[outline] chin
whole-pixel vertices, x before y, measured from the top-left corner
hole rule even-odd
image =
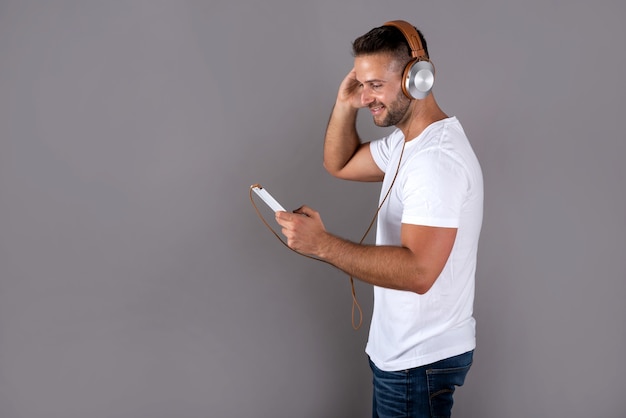
[[[393,125],[389,123],[388,122],[387,120],[379,121],[375,119],[373,121],[376,126],[381,127],[388,127]]]

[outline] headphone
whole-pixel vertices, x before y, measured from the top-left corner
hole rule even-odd
[[[407,64],[403,72],[404,83],[402,83],[402,89],[405,95],[410,99],[423,99],[428,96],[433,86],[435,77],[435,72],[434,67],[427,56],[422,44],[418,33],[414,26],[404,20],[387,21],[383,26],[391,26],[400,30],[408,43],[411,50],[412,58]]]

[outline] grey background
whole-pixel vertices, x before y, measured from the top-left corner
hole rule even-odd
[[[435,94],[445,111],[460,118],[482,163],[487,193],[477,281],[478,350],[466,386],[458,391],[456,417],[626,417],[624,389],[626,334],[625,225],[626,144],[624,130],[626,4],[622,0],[505,2],[498,0],[415,2],[247,0],[43,1],[1,0],[0,5],[0,418],[198,417],[361,417],[370,415],[370,374],[364,352],[371,307],[371,287],[357,283],[357,292],[365,313],[365,326],[358,332],[351,330],[349,278],[330,266],[295,255],[282,246],[259,221],[248,199],[248,186],[259,181],[289,209],[305,203],[321,211],[328,230],[358,241],[374,212],[379,186],[338,181],[325,173],[321,165],[323,133],[339,82],[351,67],[350,41],[389,19],[405,18],[424,30],[438,72]],[[386,134],[362,114],[358,124],[368,139]]]

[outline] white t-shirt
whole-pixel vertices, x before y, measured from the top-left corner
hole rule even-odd
[[[481,168],[461,125],[455,116],[431,124],[417,137],[406,143],[399,172],[390,194],[378,215],[376,244],[381,245],[401,245],[401,223],[440,227],[457,228],[456,240],[446,265],[430,290],[423,295],[374,286],[374,309],[366,352],[377,367],[388,372],[417,367],[467,352],[475,348],[475,323],[473,309],[477,252],[483,212],[483,182]],[[388,190],[397,168],[405,136],[399,129],[388,136],[370,143],[370,150],[375,162],[385,173],[380,198],[381,202]]]

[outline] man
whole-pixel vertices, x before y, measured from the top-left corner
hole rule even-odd
[[[457,118],[448,116],[441,110],[429,88],[418,98],[413,96],[405,78],[412,76],[407,70],[416,61],[429,63],[425,39],[417,29],[403,21],[394,21],[374,29],[353,41],[354,67],[342,82],[329,120],[324,143],[324,165],[328,172],[341,179],[361,181],[382,181],[377,229],[376,245],[356,244],[327,232],[318,212],[305,205],[291,213],[277,211],[276,218],[291,249],[325,260],[350,275],[374,286],[374,308],[366,350],[374,376],[373,417],[450,417],[455,387],[462,385],[470,367],[475,346],[475,321],[473,317],[474,283],[478,242],[482,222],[483,186],[480,165]],[[356,119],[359,108],[369,108],[375,124],[379,126],[395,126],[396,130],[387,137],[370,142],[362,142],[356,130]]]

